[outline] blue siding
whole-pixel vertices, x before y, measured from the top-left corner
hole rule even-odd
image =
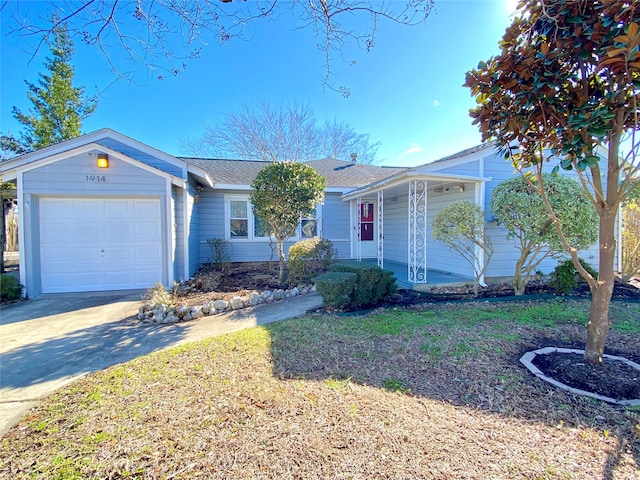
[[[349,202],[344,202],[339,198],[341,194],[335,193],[326,193],[321,216],[322,227],[319,233],[321,237],[331,240],[335,247],[339,258],[350,258],[350,206]]]
[[[206,240],[213,238],[225,238],[225,195],[248,195],[250,191],[215,190],[207,189],[200,193],[200,201],[198,205],[199,227],[198,231],[200,258],[201,263],[211,262],[211,253]],[[341,258],[348,258],[350,253],[349,246],[349,204],[341,201],[338,193],[328,193],[325,198],[325,202],[322,207],[320,235],[331,240],[336,247]],[[261,239],[253,241],[241,240],[230,240],[230,246],[232,261],[239,262],[266,261],[270,260],[277,261],[276,243]],[[299,239],[292,239],[285,243],[285,253],[295,242]]]
[[[189,276],[193,275],[198,269],[200,266],[200,249],[199,226],[199,209],[200,203],[195,203],[194,196],[198,194],[192,185],[189,185],[187,211],[187,216],[188,228],[187,232],[189,248]]]
[[[174,281],[178,281],[185,280],[184,269],[185,244],[184,233],[184,202],[182,189],[173,186],[171,192],[172,206],[174,213],[174,227],[172,233],[174,246],[173,257],[173,277]]]
[[[85,154],[72,157],[47,165],[30,170],[24,173],[24,192],[40,194],[57,194],[66,196],[79,195],[120,195],[127,196],[164,195],[166,191],[166,179],[125,162],[110,158],[108,169],[101,169],[96,166],[95,158]]]
[[[406,264],[408,261],[408,185],[404,194],[398,195],[391,198],[385,198],[383,203],[384,237],[383,252],[384,250],[384,259]]]

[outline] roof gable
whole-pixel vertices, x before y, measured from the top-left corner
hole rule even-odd
[[[187,167],[185,163],[170,155],[108,128],[104,128],[84,135],[42,148],[1,163],[0,172],[21,168],[33,163],[40,162],[48,158],[56,157],[66,152],[70,152],[88,145],[100,145],[112,151],[118,152],[129,158],[155,168],[183,180],[187,178]]]

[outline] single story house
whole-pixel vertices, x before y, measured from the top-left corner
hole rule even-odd
[[[166,285],[189,278],[204,263],[209,262],[211,253],[207,240],[220,237],[229,241],[233,262],[265,261],[275,257],[274,244],[262,231],[249,202],[250,184],[265,163],[253,161],[186,158],[172,156],[110,129],[103,129],[0,163],[0,174],[5,181],[15,181],[20,212],[19,229],[20,280],[30,297],[46,293],[138,289],[160,282]],[[431,219],[445,204],[465,199],[487,209],[493,187],[515,173],[491,145],[484,145],[414,168],[379,167],[332,159],[313,160],[307,163],[327,179],[324,204],[318,205],[314,217],[304,218],[290,244],[304,237],[319,236],[332,240],[340,257],[371,261],[394,271],[402,287],[415,288],[435,283],[471,280],[473,273],[470,266],[431,236]],[[486,226],[497,248],[485,277],[502,279],[513,275],[517,251],[488,213]],[[592,248],[580,255],[595,265],[597,261],[597,248]],[[550,261],[540,267],[547,274],[557,262]]]

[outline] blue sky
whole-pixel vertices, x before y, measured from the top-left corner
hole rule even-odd
[[[180,138],[201,134],[205,122],[214,123],[225,113],[234,111],[242,102],[305,102],[311,106],[320,120],[335,119],[348,122],[360,133],[369,133],[372,141],[380,141],[379,160],[380,164],[410,166],[425,163],[480,143],[480,135],[467,113],[475,102],[463,85],[465,72],[498,52],[498,42],[508,24],[514,5],[514,0],[438,0],[425,26],[409,27],[384,23],[380,27],[375,46],[370,53],[356,52],[354,66],[335,65],[332,83],[349,87],[351,94],[348,98],[322,86],[323,57],[310,30],[292,30],[293,21],[284,14],[276,21],[255,23],[250,41],[234,40],[222,46],[213,42],[204,49],[200,58],[189,62],[185,72],[159,80],[136,66],[137,85],[117,79],[104,59],[76,39],[76,85],[83,85],[89,95],[102,92],[96,112],[84,122],[83,130],[87,132],[108,127],[171,154],[180,155]],[[35,82],[47,51],[32,59],[34,40],[9,35],[11,7],[2,9],[0,64],[0,131],[17,133],[21,128],[10,113],[14,105],[24,111],[30,107],[24,80]],[[42,13],[44,4],[22,0],[19,5],[22,12]]]

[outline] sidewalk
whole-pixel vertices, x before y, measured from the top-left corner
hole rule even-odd
[[[55,295],[44,295],[33,300],[3,307],[0,313],[0,436],[4,435],[21,417],[41,399],[58,389],[84,375],[152,352],[203,339],[273,322],[303,316],[307,311],[322,306],[321,297],[316,293],[286,299],[272,303],[170,325],[144,324],[136,319],[140,295],[129,293],[81,297],[77,294]]]

